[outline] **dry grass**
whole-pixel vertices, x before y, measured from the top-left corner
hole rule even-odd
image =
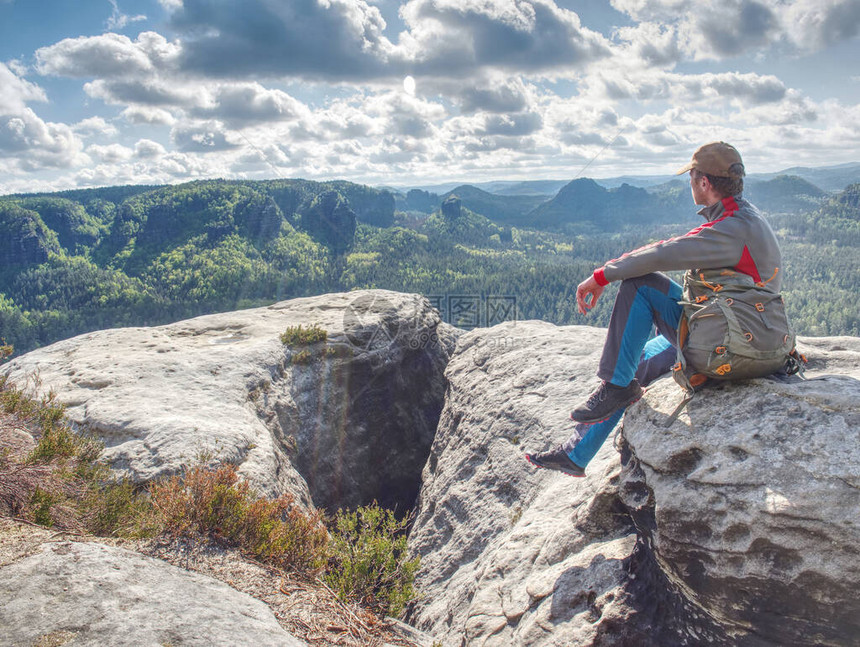
[[[151,486],[152,501],[164,531],[179,536],[206,534],[226,540],[254,558],[279,567],[315,574],[324,567],[328,535],[320,513],[305,513],[287,493],[276,499],[257,497],[251,490],[247,482],[239,482],[234,465],[223,465],[214,470],[201,466],[195,466],[183,475],[174,477]]]
[[[113,476],[109,468],[99,461],[101,443],[71,431],[53,394],[40,398],[33,397],[34,389],[20,389],[0,375],[0,516],[58,531],[57,535],[85,535],[141,541],[150,536],[158,545],[201,544],[229,552],[233,561],[256,564],[270,575],[255,584],[256,596],[272,605],[272,595],[280,601],[273,609],[286,629],[314,645],[415,645],[382,616],[397,611],[412,594],[411,582],[417,563],[405,563],[403,529],[388,512],[373,506],[327,520],[318,512],[306,512],[288,494],[275,499],[257,496],[246,482],[239,481],[234,465],[222,465],[213,469],[198,465],[177,476],[142,487]]]

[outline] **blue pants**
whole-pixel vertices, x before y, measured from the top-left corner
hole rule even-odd
[[[613,309],[597,377],[620,386],[626,386],[635,377],[644,387],[671,370],[676,359],[677,329],[683,309],[678,302],[682,297],[682,287],[663,274],[654,273],[622,281]],[[624,414],[623,408],[604,421],[591,425],[578,424],[573,434],[563,447],[570,457],[577,465],[585,468]],[[658,329],[659,335],[649,340],[654,326]]]

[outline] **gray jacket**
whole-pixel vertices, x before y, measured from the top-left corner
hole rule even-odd
[[[753,205],[739,195],[729,197],[699,211],[707,222],[683,235],[646,245],[607,262],[594,272],[594,278],[601,285],[658,271],[691,270],[697,274],[701,270],[728,269],[750,276],[754,282],[776,293],[780,292],[782,276],[781,271],[782,265],[780,249],[772,229]]]

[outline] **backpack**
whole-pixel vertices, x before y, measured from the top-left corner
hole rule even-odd
[[[690,394],[699,390],[714,380],[730,380],[763,377],[784,370],[789,373],[799,372],[805,359],[796,352],[795,335],[789,324],[782,296],[766,287],[766,282],[755,282],[752,277],[729,269],[687,272],[684,282],[683,312],[678,329],[677,362],[672,372],[676,382]]]

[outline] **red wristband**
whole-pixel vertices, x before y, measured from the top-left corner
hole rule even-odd
[[[606,286],[610,283],[605,277],[604,271],[604,267],[602,267],[597,269],[593,271],[593,276],[596,282],[601,286]]]

